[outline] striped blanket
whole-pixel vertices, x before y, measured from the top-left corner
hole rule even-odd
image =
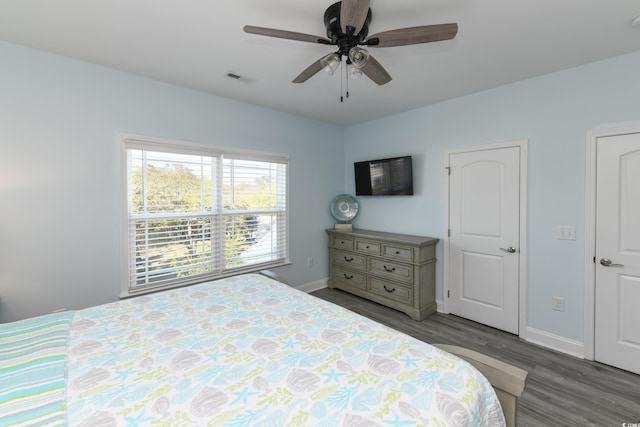
[[[0,333],[0,414],[0,427],[11,426],[55,426],[66,425],[65,406],[65,381],[66,353],[70,324],[74,313],[66,312],[43,316],[2,325]]]

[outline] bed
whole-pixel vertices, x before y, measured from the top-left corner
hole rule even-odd
[[[412,338],[349,311],[292,288],[265,274],[247,274],[154,294],[146,295],[72,312],[58,313],[0,325],[0,426],[37,425],[63,425],[88,427],[221,425],[230,426],[376,426],[391,425],[414,426],[500,426],[506,424],[499,398],[511,406],[524,386],[525,373],[486,357],[479,365],[507,389],[494,389],[487,378],[463,358],[475,363],[480,355],[455,347],[441,346],[447,351]],[[513,426],[515,414],[507,414],[506,421]],[[461,358],[450,354],[462,351]]]

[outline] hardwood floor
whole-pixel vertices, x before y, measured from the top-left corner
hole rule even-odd
[[[483,353],[524,369],[529,372],[525,391],[519,402],[519,425],[523,427],[558,426],[621,426],[625,423],[640,423],[640,376],[605,365],[580,359],[525,342],[518,337],[456,316],[437,313],[421,322],[414,321],[405,314],[339,290],[324,288],[310,294],[341,306],[426,342],[460,345]]]

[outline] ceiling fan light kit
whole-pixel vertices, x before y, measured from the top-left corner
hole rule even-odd
[[[370,55],[368,51],[364,49],[360,48],[356,46],[350,49],[348,56],[350,61],[356,68],[360,69],[365,66],[369,59]]]
[[[366,46],[374,48],[412,45],[453,39],[457,34],[458,26],[454,23],[419,26],[386,31],[368,37],[369,28],[372,18],[372,13],[370,7],[370,0],[343,0],[333,4],[327,8],[324,14],[324,22],[327,32],[327,38],[307,34],[269,28],[250,26],[245,26],[244,31],[251,34],[335,46],[338,50],[315,61],[293,80],[293,83],[303,83],[323,69],[332,75],[341,63],[342,57],[346,57],[347,73],[353,77],[364,74],[378,85],[383,85],[389,82],[392,78],[380,63],[366,50],[358,46]]]
[[[352,79],[356,79],[363,75],[361,69],[352,64],[351,63],[348,67],[347,72],[350,78]]]
[[[340,64],[341,58],[335,53],[330,53],[321,59],[321,64],[324,69],[329,75],[333,75]]]

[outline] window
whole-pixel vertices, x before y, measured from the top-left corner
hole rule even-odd
[[[249,152],[228,148],[135,137],[123,137],[124,158],[126,177],[126,225],[123,232],[124,251],[122,268],[126,272],[121,291],[123,296],[164,288],[185,285],[246,271],[254,271],[288,263],[288,194],[288,156]]]

